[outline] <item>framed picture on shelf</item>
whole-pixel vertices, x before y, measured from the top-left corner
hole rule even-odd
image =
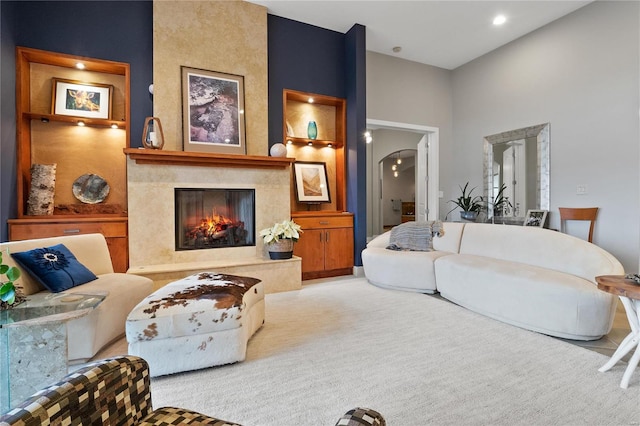
[[[528,210],[523,226],[545,227],[548,211],[546,210],[532,210]]]
[[[64,79],[52,77],[53,84],[52,95],[52,114],[86,118],[107,119],[111,119],[112,109],[112,104],[113,86],[106,84],[84,82]]]
[[[246,154],[244,106],[244,77],[235,75],[181,66],[182,84],[183,132],[183,147],[184,151],[236,154]]]
[[[297,201],[301,203],[331,203],[326,169],[326,163],[322,162],[308,162],[298,161],[294,163],[294,176]]]

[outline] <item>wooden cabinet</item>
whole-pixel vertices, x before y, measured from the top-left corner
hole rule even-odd
[[[402,202],[401,207],[402,205],[401,218],[401,222],[403,223],[411,221],[415,221],[415,202]]]
[[[318,215],[299,213],[292,215],[293,220],[301,226],[304,232],[294,247],[294,254],[302,258],[302,280],[351,274],[353,273],[354,253],[353,224],[353,215],[349,213],[339,213]]]
[[[104,235],[109,248],[113,267],[115,272],[126,272],[128,268],[128,237],[127,218],[66,218],[59,215],[45,221],[38,219],[12,219],[8,220],[9,228],[9,240],[13,241],[61,236],[94,233],[100,233]]]
[[[9,239],[14,240],[63,235],[71,233],[101,232],[106,235],[116,272],[126,272],[128,265],[126,160],[123,150],[129,146],[130,96],[130,73],[129,64],[19,47],[16,49],[17,183],[17,218],[9,220]],[[31,167],[35,164],[56,164],[53,215],[31,215],[27,203],[31,189]],[[82,183],[96,181],[107,183],[109,190],[102,192],[99,201],[77,193],[86,190]],[[69,103],[72,97],[76,103]],[[86,98],[92,102],[82,102]]]

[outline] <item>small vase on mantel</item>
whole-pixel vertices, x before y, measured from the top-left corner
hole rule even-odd
[[[293,255],[293,247],[294,241],[291,239],[286,239],[282,238],[277,241],[268,244],[267,248],[269,252],[270,259],[275,260],[287,259],[291,259]]]
[[[308,134],[308,138],[311,139],[315,140],[317,138],[318,132],[317,125],[315,121],[309,121],[307,130]]]

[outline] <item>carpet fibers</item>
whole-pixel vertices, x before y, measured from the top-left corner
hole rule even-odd
[[[553,338],[510,326],[474,313],[443,300],[425,295],[381,289],[368,284],[364,277],[305,286],[302,290],[266,295],[266,323],[249,342],[247,358],[244,362],[152,379],[153,407],[172,406],[187,408],[247,426],[294,426],[333,425],[344,412],[355,406],[371,407],[385,416],[388,426],[461,425],[640,425],[640,372],[636,371],[626,391],[618,386],[627,363],[621,362],[606,374],[596,371],[608,357]]]

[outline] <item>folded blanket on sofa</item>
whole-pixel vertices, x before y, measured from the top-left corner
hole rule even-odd
[[[440,237],[444,235],[444,229],[442,221],[429,221],[425,222],[406,222],[391,229],[389,244],[386,248],[390,250],[407,251],[432,251],[433,247],[432,238],[436,236]]]

